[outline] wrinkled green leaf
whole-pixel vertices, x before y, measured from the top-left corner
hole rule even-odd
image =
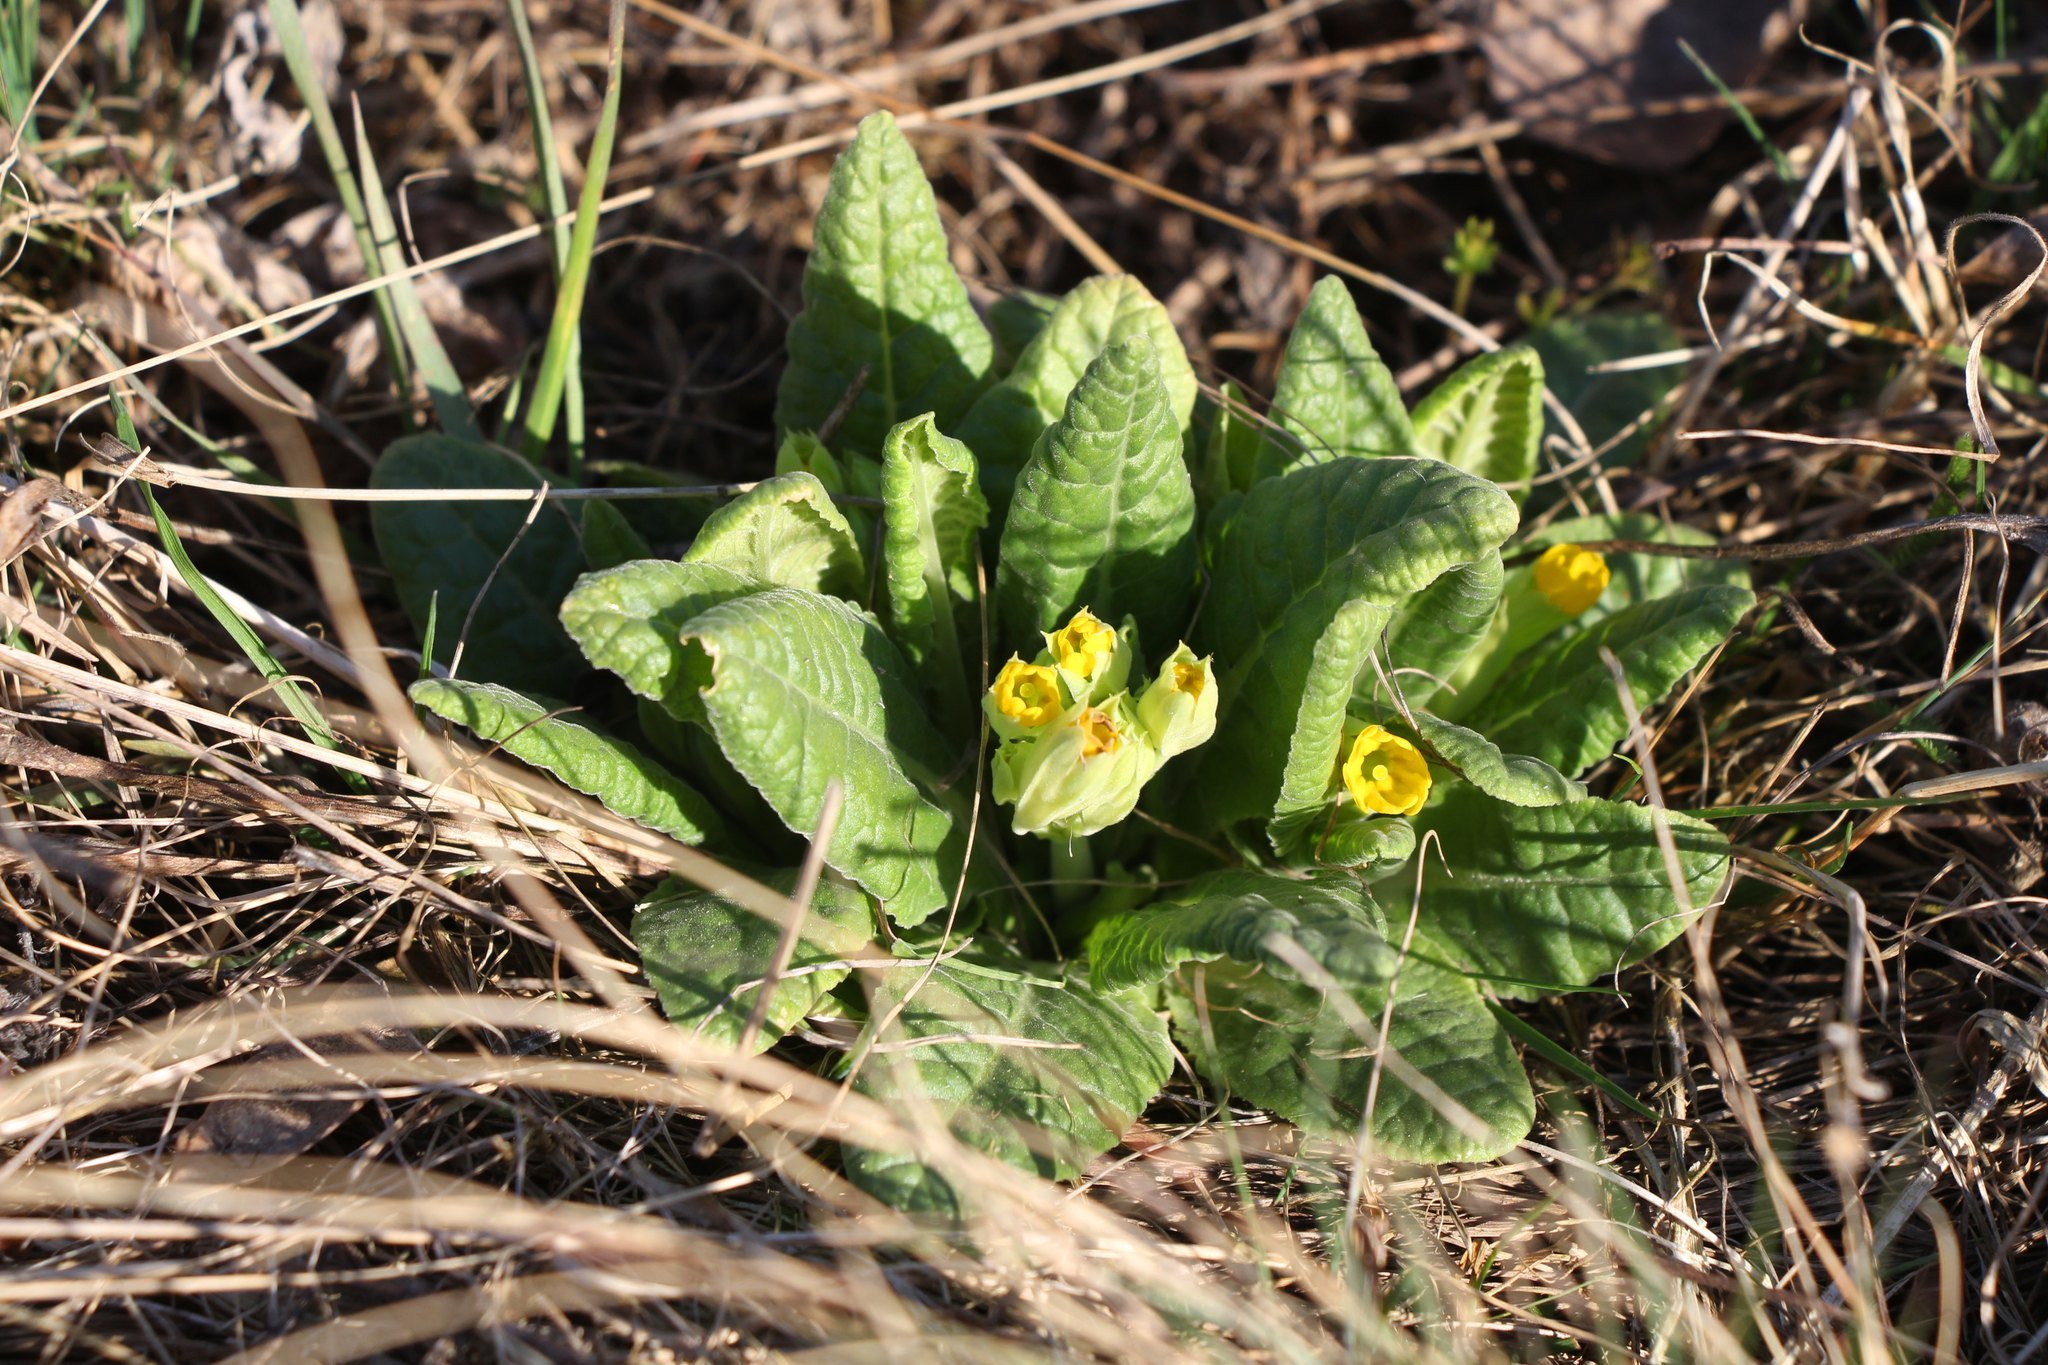
[[[847,522],[816,475],[800,472],[767,478],[710,516],[684,555],[683,562],[720,565],[766,586],[781,586],[851,598],[861,594],[866,578],[861,551]]]
[[[644,559],[582,576],[561,604],[560,623],[591,664],[618,675],[633,693],[663,706],[682,719],[701,716],[696,694],[702,680],[687,677],[688,660],[679,638],[686,623],[716,603],[761,590],[761,585],[725,567]]]
[[[1416,436],[1393,376],[1372,346],[1348,286],[1334,275],[1317,282],[1289,338],[1278,375],[1271,413],[1286,436],[1267,435],[1259,450],[1255,478],[1271,477],[1301,465],[1339,457],[1418,454]]]
[[[1473,562],[1455,567],[1397,607],[1387,629],[1387,653],[1403,697],[1412,708],[1427,705],[1463,660],[1488,636],[1507,576],[1499,551],[1490,551]],[[1354,707],[1360,711],[1389,703],[1377,673],[1369,671],[1360,675]]]
[[[1180,423],[1149,337],[1142,334],[1103,350],[1076,385],[1058,422],[1041,437],[1024,469],[1002,534],[996,591],[1006,633],[1023,637],[1053,629],[1082,606],[1107,621],[1136,617],[1141,640],[1169,643],[1185,619],[1197,565],[1192,485],[1181,455]]]
[[[1516,525],[1513,504],[1497,488],[1432,459],[1335,460],[1260,482],[1246,495],[1216,551],[1209,597],[1195,631],[1197,652],[1214,656],[1219,677],[1219,720],[1216,736],[1199,751],[1200,763],[1189,784],[1193,818],[1208,829],[1318,803],[1333,776],[1343,720],[1364,656],[1395,606],[1457,566],[1474,562],[1494,551]]]
[[[652,557],[652,549],[627,518],[609,501],[591,500],[582,504],[581,533],[586,567],[593,570],[613,568],[630,561]]]
[[[721,832],[723,823],[702,795],[639,748],[584,722],[559,713],[562,708],[494,684],[430,678],[415,683],[409,690],[410,698],[525,763],[553,775],[570,788],[597,799],[611,811],[693,846]]]
[[[583,561],[575,527],[558,503],[543,503],[528,527],[529,501],[454,502],[428,497],[418,501],[376,502],[372,507],[372,523],[381,557],[415,629],[424,629],[434,595],[439,593],[439,628],[433,650],[442,663],[451,658],[466,619],[468,623],[461,673],[523,689],[566,692],[583,667],[554,618]],[[371,486],[381,491],[489,488],[541,489],[542,477],[518,457],[489,446],[440,435],[420,435],[393,441],[371,474]]]
[[[1387,1040],[1393,1051],[1443,1097],[1410,1087],[1393,1066],[1383,1068],[1373,1096],[1372,1076],[1386,994],[1385,983],[1326,991],[1237,963],[1183,968],[1169,983],[1167,995],[1176,1033],[1201,1073],[1240,1099],[1259,1105],[1319,1136],[1344,1139],[1357,1134],[1372,1094],[1371,1131],[1378,1155],[1426,1163],[1491,1160],[1526,1136],[1534,1120],[1534,1102],[1527,1075],[1508,1037],[1470,981],[1412,957],[1401,966]],[[1207,1031],[1197,999],[1206,1003]]]
[[[1318,830],[1307,854],[1318,867],[1341,868],[1364,873],[1402,863],[1412,856],[1418,840],[1413,827],[1406,819],[1365,813],[1350,801],[1341,802]]]
[[[1534,758],[1506,753],[1475,731],[1424,713],[1415,715],[1417,736],[1431,762],[1448,766],[1487,795],[1515,805],[1529,807],[1550,806],[1583,799],[1587,795],[1584,784],[1567,778],[1548,764]]]
[[[1514,347],[1479,355],[1448,377],[1414,409],[1413,420],[1418,450],[1499,484],[1520,485],[1509,490],[1518,504],[1528,493],[1527,483],[1537,470],[1543,432],[1542,398],[1545,380],[1540,357],[1527,347]]]
[[[1061,988],[971,971],[963,966],[942,965],[910,995],[924,969],[907,967],[889,972],[870,1005],[875,1020],[903,1011],[859,1073],[858,1088],[906,1115],[929,1114],[949,1125],[960,1140],[1025,1170],[1058,1180],[1078,1176],[1092,1158],[1111,1147],[1164,1084],[1172,1067],[1165,1026],[1135,994],[1094,991],[1078,978]],[[856,1149],[848,1152],[847,1171],[860,1186],[900,1209],[960,1213],[963,1196],[912,1154]]]
[[[678,554],[692,540],[719,503],[713,496],[689,496],[620,499],[612,504],[659,556]],[[584,473],[591,485],[613,488],[634,487],[703,488],[707,481],[694,473],[650,466],[636,461],[609,459],[586,461]]]
[[[989,511],[978,485],[975,458],[966,445],[941,434],[929,415],[897,425],[885,439],[883,459],[884,534],[882,551],[893,636],[913,666],[929,669],[927,691],[936,694],[941,704],[961,704],[968,699],[968,678],[961,638],[972,621],[975,596],[974,548]]]
[[[1198,501],[1205,510],[1215,508],[1233,493],[1243,493],[1255,480],[1259,453],[1266,435],[1242,388],[1228,379],[1221,384],[1216,402],[1199,393],[1192,429],[1202,454],[1194,475]]]
[[[1508,751],[1527,754],[1575,777],[1608,756],[1627,733],[1627,721],[1614,680],[1600,653],[1604,648],[1618,657],[1637,705],[1647,709],[1660,699],[1731,633],[1755,600],[1746,589],[1708,584],[1627,608],[1583,631],[1552,636],[1520,656],[1464,721]]]
[[[978,398],[958,431],[981,465],[983,481],[998,512],[1006,508],[1017,478],[1040,436],[1063,415],[1069,397],[1091,363],[1108,347],[1141,335],[1149,337],[1179,430],[1187,429],[1198,386],[1180,339],[1163,307],[1130,276],[1096,276],[1082,282],[1062,298],[1023,352],[1008,377]]]
[[[1289,942],[1338,980],[1356,984],[1385,982],[1395,970],[1398,953],[1385,939],[1383,925],[1357,877],[1328,872],[1301,880],[1241,867],[1208,873],[1153,906],[1109,915],[1091,933],[1087,945],[1092,979],[1105,990],[1139,986],[1162,980],[1184,963],[1230,959],[1298,978],[1290,960],[1270,947],[1275,937]]]
[[[1594,799],[1538,808],[1507,805],[1466,784],[1447,790],[1415,819],[1422,831],[1436,831],[1448,875],[1433,865],[1425,869],[1420,933],[1439,947],[1438,954],[1492,978],[1501,994],[1523,998],[1551,990],[1581,987],[1647,956],[1675,938],[1685,925],[1655,834],[1654,812],[1644,806]],[[1726,879],[1730,857],[1726,839],[1704,821],[1674,814],[1668,817],[1690,907],[1696,911],[1715,901]],[[1405,870],[1394,879],[1405,889],[1412,879]]]
[[[667,1018],[686,1030],[730,1046],[737,1046],[775,959],[782,927],[736,902],[670,878],[636,912],[631,933]],[[756,1041],[757,1050],[771,1046],[809,1014],[849,973],[849,968],[834,965],[872,943],[876,930],[871,905],[859,891],[827,879],[819,883],[784,972],[795,971],[777,982]],[[771,883],[786,893],[795,877],[787,873]]]
[[[791,324],[788,339],[789,360],[777,395],[776,424],[783,431],[820,429],[866,367],[867,378],[833,442],[842,450],[875,457],[890,426],[920,413],[934,412],[941,429],[952,428],[984,386],[993,361],[993,343],[952,266],[933,194],[914,151],[886,110],[864,118],[852,143],[835,163],[803,277],[803,310]]]
[[[898,925],[912,926],[950,901],[962,853],[953,818],[926,793],[941,789],[956,764],[909,684],[907,665],[872,617],[837,599],[785,587],[729,599],[701,612],[681,628],[686,677],[701,681],[700,704],[722,751],[793,831],[813,833],[829,782],[840,781],[845,803],[825,855],[827,864],[875,896]]]

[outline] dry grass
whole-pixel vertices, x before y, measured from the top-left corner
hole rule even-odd
[[[1660,1114],[1653,1125],[1551,1076],[1533,1140],[1485,1169],[1371,1169],[1354,1205],[1345,1152],[1212,1102],[1182,1080],[1077,1193],[1031,1181],[800,1069],[824,1031],[779,1058],[710,1052],[660,1020],[622,925],[650,875],[732,876],[509,765],[421,734],[391,683],[416,665],[354,507],[179,489],[168,501],[187,545],[315,695],[342,749],[315,746],[167,567],[128,471],[86,459],[111,373],[245,322],[246,337],[119,381],[159,458],[351,488],[402,422],[361,296],[281,316],[361,278],[313,148],[297,173],[265,173],[218,83],[230,23],[165,4],[131,52],[118,8],[46,6],[41,68],[54,71],[32,134],[9,144],[0,304],[12,410],[0,518],[0,795],[0,1360],[1166,1359],[2048,1360],[2048,1004],[2039,787],[2048,715],[2038,701],[2044,562],[2025,537],[1977,529],[1758,564],[1756,624],[1638,734],[1636,753],[1671,806],[1834,804],[1740,818],[1741,873],[1729,902],[1623,989],[1531,1008],[1530,1017]],[[2035,207],[1980,188],[1982,103],[2029,108],[2040,48],[1951,85],[1923,40],[1893,37],[1881,76],[1795,49],[1758,103],[1795,176],[1786,183],[1738,132],[1654,187],[1484,125],[1470,36],[1426,7],[967,3],[888,5],[634,3],[616,191],[584,330],[594,454],[727,480],[764,469],[781,332],[830,146],[874,99],[947,116],[923,136],[964,269],[991,291],[1062,286],[1120,262],[1167,301],[1205,378],[1263,389],[1320,258],[1358,264],[1382,343],[1411,391],[1517,323],[1517,294],[1635,300],[1676,322],[1696,352],[1642,464],[1606,472],[1563,441],[1556,507],[1647,509],[1756,547],[1882,531],[1941,513],[1942,463],[1866,442],[1949,448],[1978,404],[1998,450],[1976,509],[2048,514],[2036,467],[2048,405],[2031,379],[1978,386],[1969,346],[2026,377],[2041,363],[2039,309],[1986,307],[2034,262],[2024,238],[1960,301],[1942,261],[1945,224],[1978,206]],[[495,3],[342,3],[341,60],[421,260],[496,240],[424,288],[486,420],[545,325],[550,287],[516,61]],[[833,1173],[837,1141],[912,1145],[980,1201],[962,1235],[870,1206]],[[586,144],[602,82],[600,6],[535,15],[565,157]],[[1475,290],[1471,325],[1380,286],[1450,296],[1437,259],[1467,213],[1500,217],[1508,262]],[[1809,32],[1867,62],[1878,50],[1866,5],[1825,6]],[[1879,809],[1842,807],[1959,772],[1965,800]],[[295,109],[275,63],[256,61],[247,98]],[[1738,236],[1777,290],[1698,247]],[[1958,48],[1985,59],[1992,5],[1974,4]]]

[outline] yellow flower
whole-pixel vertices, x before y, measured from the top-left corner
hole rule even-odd
[[[1412,815],[1421,810],[1433,783],[1426,760],[1414,744],[1378,725],[1368,725],[1359,732],[1342,767],[1343,783],[1361,811],[1371,814]]]
[[[1214,733],[1217,710],[1217,690],[1210,675],[1209,660],[1197,658],[1183,642],[1162,665],[1151,684],[1143,691],[1138,704],[1138,720],[1160,751],[1162,759],[1171,758],[1206,741]]]
[[[1101,667],[1114,653],[1117,641],[1116,631],[1084,608],[1075,613],[1068,624],[1049,638],[1049,645],[1056,665],[1083,681],[1092,681]]]
[[[1111,715],[1103,709],[1091,707],[1076,719],[1076,726],[1081,736],[1080,757],[1085,760],[1103,753],[1113,753],[1123,744],[1123,737],[1119,732]]]
[[[1534,581],[1537,589],[1552,605],[1568,616],[1576,617],[1593,605],[1604,592],[1610,580],[1610,572],[1606,561],[1599,553],[1571,543],[1560,543],[1549,548],[1534,564]]]
[[[1014,655],[1003,667],[990,691],[990,717],[999,729],[1013,733],[1044,726],[1059,716],[1063,709],[1059,679],[1056,669],[1045,666],[1025,663]]]

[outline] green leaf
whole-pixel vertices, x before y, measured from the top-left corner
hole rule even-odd
[[[1455,973],[1413,958],[1403,962],[1370,895],[1353,875],[1325,872],[1300,881],[1246,868],[1204,875],[1163,905],[1106,918],[1089,939],[1091,971],[1097,982],[1142,984],[1169,976],[1167,995],[1177,1031],[1205,1077],[1321,1135],[1345,1135],[1360,1123],[1371,1080],[1372,1056],[1390,985],[1397,993],[1389,1039],[1406,1061],[1481,1120],[1482,1132],[1468,1135],[1390,1070],[1381,1076],[1373,1124],[1375,1139],[1396,1158],[1431,1161],[1486,1160],[1526,1134],[1534,1105],[1522,1067],[1473,985]],[[1206,1001],[1213,1048],[1204,1029],[1196,992]],[[1303,981],[1302,958],[1316,965],[1313,982]]]
[[[773,967],[782,927],[732,900],[669,878],[636,910],[631,933],[667,1018],[686,1030],[727,1046],[738,1046],[763,984]],[[757,1051],[772,1045],[816,1009],[850,971],[835,965],[870,944],[875,934],[874,912],[861,892],[827,879],[819,882],[785,970],[798,973],[778,981],[755,1042]],[[795,878],[787,873],[771,883],[786,892]]]
[[[591,664],[618,675],[634,694],[659,704],[682,720],[702,718],[696,693],[703,680],[689,675],[689,658],[680,641],[683,628],[700,613],[721,602],[762,590],[762,585],[725,567],[646,559],[582,576],[561,604],[560,623]]]
[[[720,833],[723,823],[702,795],[637,747],[559,712],[560,707],[493,684],[430,678],[417,682],[408,690],[411,699],[527,764],[553,775],[568,787],[598,800],[611,811],[692,846]]]
[[[1510,490],[1518,504],[1528,493],[1527,483],[1537,470],[1543,431],[1542,401],[1544,378],[1541,359],[1528,347],[1513,347],[1477,356],[1447,378],[1414,409],[1413,420],[1418,450],[1499,484],[1521,485]]]
[[[1185,619],[1197,566],[1192,485],[1181,455],[1180,423],[1149,336],[1139,335],[1104,350],[1075,386],[1062,417],[1041,437],[1024,469],[1002,534],[996,590],[1005,632],[1022,637],[1053,629],[1084,605],[1108,622],[1135,616],[1141,638],[1163,649]]]
[[[928,1113],[949,1125],[959,1140],[1025,1170],[1058,1180],[1078,1176],[1093,1157],[1111,1148],[1164,1084],[1172,1067],[1165,1026],[1137,995],[1091,990],[1083,979],[1047,985],[964,969],[965,965],[941,965],[920,985],[923,967],[907,967],[888,972],[869,1009],[877,1021],[903,1010],[859,1073],[859,1089],[913,1118]],[[899,1208],[958,1214],[966,1198],[912,1154],[856,1149],[848,1152],[847,1173],[864,1189]]]
[[[1687,374],[1683,337],[1656,312],[1621,312],[1557,318],[1530,334],[1527,341],[1541,356],[1550,391],[1572,412],[1593,447],[1604,450],[1599,467],[1606,469],[1631,467],[1647,447],[1661,425],[1661,415],[1637,426],[1626,437],[1620,434],[1659,404]],[[1596,373],[1591,368],[1609,361],[1679,352],[1669,364],[1656,368],[1639,367]]]
[[[861,593],[866,579],[862,555],[851,529],[816,475],[800,472],[775,476],[759,483],[709,517],[683,556],[684,563],[711,564],[726,568],[767,586],[781,586],[851,598]]]
[[[994,299],[987,309],[987,322],[995,338],[998,371],[1005,374],[1014,367],[1024,351],[1043,328],[1060,300],[1054,296],[1027,289],[1017,289]]]
[[[1516,525],[1514,506],[1497,488],[1434,460],[1383,458],[1333,461],[1260,482],[1245,496],[1216,552],[1209,597],[1194,634],[1197,653],[1214,655],[1219,676],[1219,721],[1189,785],[1193,819],[1210,829],[1317,804],[1334,774],[1343,721],[1363,659],[1394,607],[1453,568],[1482,559],[1497,548]]]
[[[1333,872],[1297,879],[1243,867],[1208,873],[1154,906],[1110,915],[1091,932],[1087,946],[1092,980],[1105,989],[1120,989],[1159,982],[1185,963],[1227,960],[1260,965],[1298,980],[1293,964],[1269,946],[1277,938],[1291,943],[1337,980],[1355,984],[1384,983],[1396,969],[1398,952],[1386,941],[1379,915],[1356,877]]]
[[[1585,784],[1566,778],[1548,763],[1521,755],[1507,754],[1476,731],[1445,721],[1424,712],[1415,714],[1417,736],[1431,762],[1448,767],[1488,795],[1511,804],[1528,807],[1552,806],[1586,798]]]
[[[1534,1102],[1527,1075],[1508,1037],[1471,981],[1411,957],[1401,968],[1387,1039],[1392,1051],[1444,1098],[1412,1088],[1394,1066],[1383,1067],[1373,1095],[1372,1076],[1386,994],[1385,983],[1324,991],[1243,963],[1183,968],[1168,984],[1167,997],[1176,1032],[1200,1072],[1238,1098],[1260,1106],[1320,1137],[1350,1138],[1364,1122],[1367,1099],[1372,1097],[1371,1131],[1379,1156],[1430,1163],[1491,1160],[1525,1137],[1534,1120]],[[1197,999],[1206,1003],[1207,1031]]]
[[[1655,833],[1654,812],[1644,806],[1593,799],[1537,808],[1510,805],[1463,784],[1447,789],[1416,819],[1420,829],[1437,833],[1446,872],[1426,870],[1419,931],[1447,957],[1492,978],[1500,994],[1525,998],[1539,992],[1536,982],[1555,990],[1587,985],[1654,952],[1676,937],[1685,925]],[[1675,814],[1667,816],[1690,907],[1701,910],[1717,898],[1728,874],[1730,857],[1727,841],[1704,821]],[[1412,876],[1404,871],[1393,879],[1406,891]]]
[[[430,498],[373,503],[372,524],[381,557],[415,629],[423,628],[437,590],[440,598],[440,630],[434,647],[437,657],[447,662],[468,620],[462,673],[525,690],[566,692],[583,667],[554,618],[583,561],[575,527],[558,503],[543,503],[527,527],[530,501],[455,502]],[[491,488],[541,489],[543,479],[521,459],[492,447],[441,435],[421,435],[393,441],[371,474],[371,487],[383,491]]]
[[[1201,432],[1202,457],[1195,474],[1197,497],[1205,510],[1215,508],[1231,494],[1244,492],[1255,481],[1258,458],[1264,439],[1263,430],[1241,387],[1226,379],[1219,388],[1220,399],[1212,403],[1199,395],[1194,429]]]
[[[790,588],[776,588],[730,599],[702,611],[681,629],[686,676],[700,683],[705,719],[725,755],[793,831],[812,834],[830,781],[841,783],[845,802],[826,853],[827,864],[871,893],[899,926],[911,927],[950,902],[963,853],[953,818],[925,792],[942,790],[957,764],[909,684],[909,669],[872,617],[837,599]]]
[[[583,503],[581,515],[581,535],[586,566],[593,570],[609,569],[632,561],[651,557],[652,550],[624,514],[610,502],[594,499]]]
[[[1604,594],[1567,628],[1581,631],[1633,604],[1665,598],[1689,587],[1716,584],[1748,588],[1751,570],[1739,559],[1690,558],[1672,555],[1603,553],[1612,577]],[[1712,545],[1717,539],[1693,527],[1669,523],[1647,512],[1617,515],[1598,514],[1556,521],[1526,535],[1516,548],[1541,549],[1555,544],[1626,540],[1677,545]]]
[[[1289,338],[1277,379],[1271,414],[1289,439],[1264,438],[1259,452],[1255,478],[1272,477],[1299,466],[1338,457],[1418,454],[1417,439],[1394,378],[1371,344],[1348,286],[1334,275],[1317,282]]]
[[[877,456],[889,427],[918,413],[933,412],[941,429],[951,429],[983,388],[993,360],[993,343],[952,266],[935,199],[914,151],[887,111],[863,118],[853,142],[837,160],[814,230],[814,244],[803,275],[803,310],[789,327],[789,361],[778,394],[775,422],[782,431],[820,429],[866,367],[866,382],[839,430],[836,444],[846,451]]]
[[[1413,827],[1406,819],[1365,813],[1352,802],[1344,801],[1335,806],[1306,850],[1310,860],[1319,867],[1351,869],[1362,874],[1404,862],[1413,854],[1418,840]]]
[[[979,488],[974,457],[967,446],[940,433],[929,415],[897,425],[885,439],[883,459],[884,534],[882,551],[893,636],[912,665],[927,669],[928,690],[943,704],[959,706],[971,701],[961,638],[977,594],[974,554],[978,534],[987,521],[988,505]]]
[[[1091,363],[1107,348],[1140,335],[1150,337],[1179,430],[1186,431],[1197,392],[1197,380],[1166,309],[1130,276],[1096,276],[1082,282],[1061,299],[1005,379],[982,395],[969,411],[958,432],[980,462],[983,481],[998,512],[1006,508],[1020,472],[1040,436],[1063,415],[1069,397]]]
[[[1427,705],[1465,657],[1489,635],[1507,576],[1499,551],[1490,551],[1473,562],[1454,567],[1396,609],[1387,629],[1387,653],[1403,697],[1412,708]],[[1359,677],[1354,709],[1367,710],[1386,703],[1377,673],[1367,671]]]
[[[1552,636],[1522,655],[1465,720],[1505,750],[1527,754],[1575,777],[1608,756],[1627,733],[1627,720],[1611,674],[1600,653],[1604,648],[1618,657],[1637,706],[1650,708],[1730,634],[1755,600],[1746,589],[1709,584],[1629,607],[1583,631]]]

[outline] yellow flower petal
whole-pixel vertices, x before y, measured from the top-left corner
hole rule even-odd
[[[1116,632],[1085,608],[1076,612],[1067,624],[1051,638],[1052,651],[1056,662],[1070,673],[1084,680],[1092,680],[1098,670],[1114,651],[1116,643]]]
[[[1014,655],[1000,672],[990,691],[999,714],[1025,727],[1039,727],[1055,719],[1062,709],[1057,671],[1050,667],[1025,663]]]
[[[1560,543],[1549,548],[1536,562],[1534,569],[1534,585],[1550,603],[1568,616],[1577,616],[1594,604],[1604,592],[1610,581],[1610,570],[1603,556],[1596,552],[1571,543]]]
[[[1421,809],[1433,784],[1427,762],[1415,744],[1376,725],[1368,725],[1358,734],[1342,767],[1344,785],[1360,810],[1368,814],[1413,815]]]

